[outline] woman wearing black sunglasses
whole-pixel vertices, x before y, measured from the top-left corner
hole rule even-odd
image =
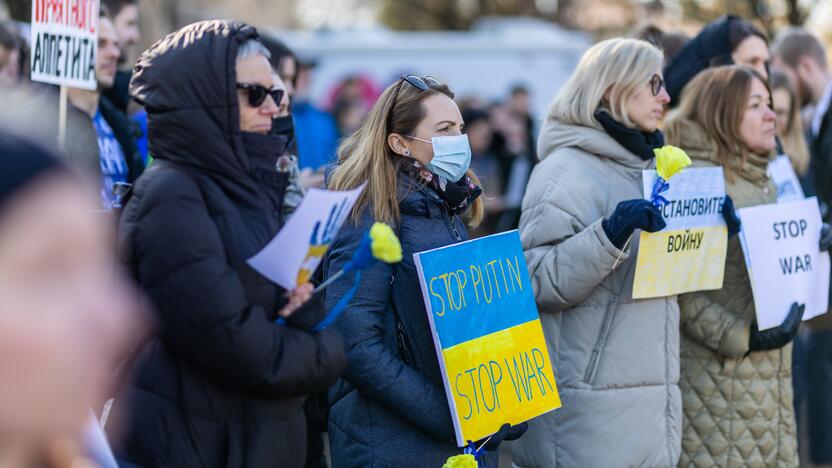
[[[309,303],[311,286],[303,285],[288,294],[250,268],[245,261],[267,244],[282,226],[281,207],[288,174],[276,171],[277,158],[285,151],[286,136],[269,134],[283,94],[282,82],[273,79],[267,51],[258,41],[256,30],[239,22],[215,21],[193,24],[167,36],[143,54],[137,64],[130,92],[147,109],[150,149],[155,161],[134,186],[134,193],[124,209],[120,225],[122,257],[157,311],[158,335],[145,345],[136,366],[136,380],[124,395],[117,397],[112,414],[129,413],[126,439],[115,451],[123,461],[139,466],[220,467],[303,466],[307,451],[303,397],[331,386],[346,365],[342,339],[327,330],[314,334],[306,331],[323,313],[323,308]],[[287,320],[288,326],[274,324],[279,315]]]

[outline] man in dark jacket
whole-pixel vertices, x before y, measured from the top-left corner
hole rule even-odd
[[[829,222],[832,203],[832,74],[828,71],[826,50],[820,41],[804,28],[789,28],[779,34],[772,47],[774,65],[786,73],[797,93],[801,105],[813,105],[813,112],[808,121],[808,139],[811,155],[810,171],[825,220]],[[817,467],[832,467],[832,402],[829,398],[828,384],[832,379],[832,313],[827,313],[809,321],[810,332],[806,344],[806,372],[810,461]]]
[[[70,163],[78,169],[100,179],[102,204],[105,209],[110,209],[116,204],[116,197],[113,190],[114,183],[133,183],[143,171],[144,165],[137,150],[131,125],[124,115],[105,99],[101,98],[101,90],[112,86],[116,70],[116,62],[120,52],[116,40],[115,30],[111,20],[102,15],[99,19],[98,50],[96,57],[96,79],[98,83],[98,90],[88,90],[73,88],[68,88],[68,101],[74,109],[68,109],[69,129],[75,128],[74,132],[67,134],[67,148],[71,159]],[[83,151],[76,148],[79,135],[85,135],[90,127],[94,129],[97,140],[97,147],[89,151]]]
[[[282,83],[274,83],[265,48],[257,40],[257,30],[243,24],[224,21],[195,23],[165,37],[140,57],[131,84],[131,95],[147,109],[149,141],[155,160],[136,185],[120,221],[121,256],[156,307],[159,324],[158,336],[145,345],[137,362],[135,383],[114,402],[113,417],[128,412],[126,440],[115,449],[123,462],[145,466],[216,467],[302,467],[307,449],[303,396],[330,387],[347,365],[341,337],[328,331],[313,333],[306,331],[321,318],[322,307],[296,306],[308,297],[294,290],[287,300],[285,292],[249,267],[246,260],[265,246],[281,227],[280,206],[286,179],[274,167],[286,144],[285,137],[269,135],[271,120],[276,114]],[[288,325],[276,325],[277,316],[288,317]]]

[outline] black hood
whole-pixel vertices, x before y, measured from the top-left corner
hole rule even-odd
[[[216,179],[228,190],[240,195],[250,196],[257,191],[256,182],[252,176],[252,164],[243,147],[240,129],[235,66],[238,46],[246,40],[258,38],[257,29],[239,22],[215,20],[194,23],[166,36],[141,55],[135,67],[130,86],[130,95],[147,109],[149,151],[155,159],[166,160],[201,170]]]
[[[664,77],[668,93],[671,99],[670,106],[674,107],[678,104],[683,87],[702,71],[713,66],[732,64],[730,40],[731,23],[742,20],[735,15],[725,15],[713,21],[705,26],[698,35],[688,42],[664,70]]]

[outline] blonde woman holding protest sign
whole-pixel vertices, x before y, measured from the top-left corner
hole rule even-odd
[[[752,290],[739,240],[735,235],[729,241],[722,290],[692,293],[679,296],[681,315],[681,386],[684,402],[683,451],[680,466],[798,466],[791,377],[791,343],[798,329],[804,307],[794,303],[782,326],[760,332],[757,328]],[[722,166],[725,173],[726,191],[739,208],[776,202],[776,189],[767,172],[768,164],[774,155],[776,130],[774,112],[771,108],[771,94],[764,78],[755,70],[740,66],[726,66],[707,70],[693,79],[684,89],[679,109],[669,119],[666,130],[670,142],[683,148],[698,166]]]
[[[614,39],[598,43],[587,51],[570,79],[554,100],[537,145],[542,159],[532,174],[522,208],[520,232],[539,310],[552,356],[563,408],[531,421],[528,434],[514,445],[514,461],[520,467],[584,466],[670,466],[678,462],[681,424],[681,398],[678,386],[678,307],[675,297],[638,300],[632,298],[638,230],[653,232],[664,228],[663,216],[650,202],[642,199],[642,170],[654,168],[654,149],[663,146],[663,136],[657,129],[668,100],[662,77],[663,52],[646,42],[633,39]]]
[[[347,191],[367,182],[350,221],[344,226],[331,247],[326,271],[329,276],[347,263],[374,220],[393,224],[402,242],[403,261],[395,266],[379,263],[365,272],[360,288],[334,326],[346,340],[349,364],[343,380],[331,391],[329,430],[333,467],[441,466],[448,457],[463,453],[454,442],[454,428],[412,254],[468,240],[465,218],[469,227],[478,225],[483,215],[482,190],[475,175],[469,170],[471,154],[460,111],[448,86],[428,76],[406,75],[383,91],[361,128],[343,143],[328,188]],[[352,286],[351,280],[339,280],[326,291],[326,304],[331,309]],[[502,439],[519,437],[525,429],[525,424],[510,429],[507,425],[485,445],[494,451]],[[497,467],[497,455],[485,452],[479,466]]]

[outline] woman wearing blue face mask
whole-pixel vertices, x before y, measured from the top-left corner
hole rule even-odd
[[[331,248],[326,266],[327,276],[341,269],[352,256],[365,232],[375,220],[392,224],[402,243],[404,261],[393,266],[381,262],[364,275],[360,288],[333,327],[345,338],[350,369],[330,393],[329,433],[333,467],[441,466],[449,456],[463,453],[454,442],[454,431],[412,254],[467,240],[466,225],[459,219],[464,216],[469,227],[479,224],[484,210],[477,178],[468,168],[471,156],[460,112],[447,86],[431,78],[407,75],[384,91],[359,130],[340,146],[337,166],[328,185],[333,190],[348,190],[368,182],[354,209],[351,220],[342,229]],[[352,280],[341,280],[326,290],[326,303],[332,307],[352,285]],[[523,428],[515,428],[491,439],[493,449],[502,437],[520,434]],[[479,466],[496,466],[496,455],[487,454]]]

